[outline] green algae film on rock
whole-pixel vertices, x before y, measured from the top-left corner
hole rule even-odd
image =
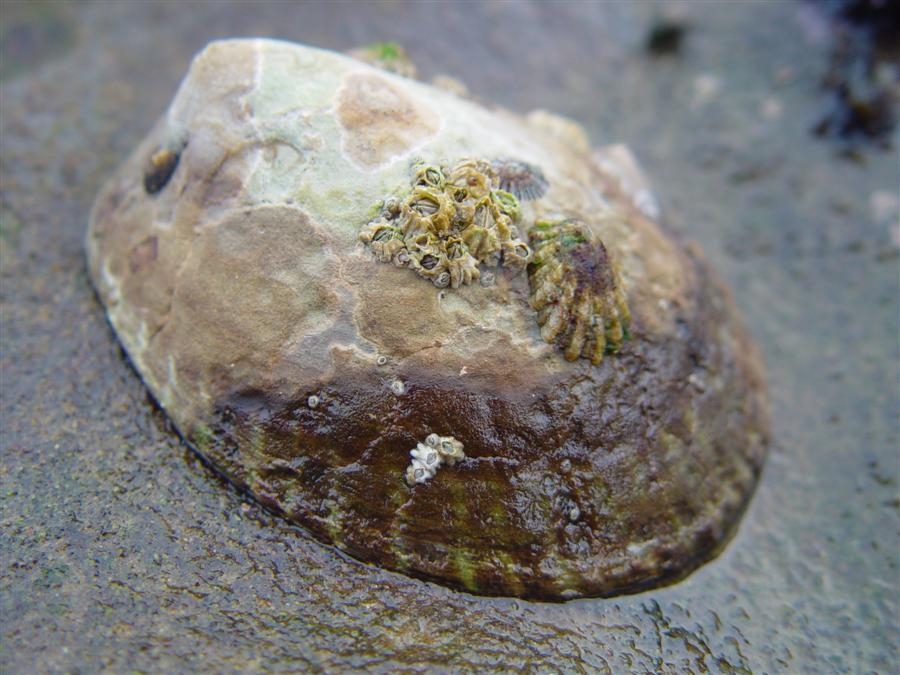
[[[630,592],[681,577],[716,553],[732,533],[759,477],[768,431],[760,363],[727,294],[697,250],[678,242],[657,224],[655,202],[630,154],[620,145],[590,151],[578,125],[544,112],[521,117],[333,53],[274,40],[232,40],[212,43],[197,56],[167,112],[96,198],[87,239],[90,273],[118,337],[145,383],[185,437],[236,484],[321,539],[365,561],[474,592],[555,600]]]

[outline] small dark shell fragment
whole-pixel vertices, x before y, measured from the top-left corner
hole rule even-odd
[[[536,200],[544,195],[548,187],[548,183],[539,167],[521,161],[505,159],[495,161],[492,166],[498,177],[500,190],[510,193],[520,200]]]
[[[155,194],[161,191],[167,184],[177,168],[180,157],[180,153],[166,148],[161,148],[154,152],[150,157],[147,163],[144,174],[144,188],[148,194]]]

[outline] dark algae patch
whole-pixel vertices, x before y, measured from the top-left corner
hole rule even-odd
[[[861,144],[873,144],[887,149],[891,147],[891,137],[897,124],[900,86],[900,3],[874,0],[838,0],[823,5],[836,17],[832,25],[834,44],[828,69],[823,81],[823,87],[828,93],[828,101],[825,113],[813,128],[816,135],[835,138],[847,144],[846,152],[853,156],[853,150]]]

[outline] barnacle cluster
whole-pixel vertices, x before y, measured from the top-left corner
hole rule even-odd
[[[403,199],[389,198],[382,203],[378,217],[368,223],[358,236],[380,261],[408,267],[440,288],[450,286],[455,288],[489,276],[479,266],[495,267],[499,265],[517,271],[524,269],[533,256],[530,246],[520,238],[516,225],[520,217],[519,203],[515,196],[501,189],[499,176],[491,163],[483,160],[466,159],[449,168],[424,164],[414,167],[410,190]]]
[[[567,360],[573,361],[581,357],[589,358],[594,365],[599,364],[606,352],[617,352],[626,338],[630,316],[622,283],[616,266],[602,242],[593,238],[587,226],[576,220],[537,221],[528,234],[535,253],[528,269],[531,307],[536,310],[542,338],[549,343],[555,343],[562,349]]]
[[[412,460],[406,471],[405,477],[409,486],[426,482],[432,478],[443,463],[451,466],[465,457],[462,443],[451,436],[440,436],[434,432],[427,436],[424,443],[420,442],[410,453]]]

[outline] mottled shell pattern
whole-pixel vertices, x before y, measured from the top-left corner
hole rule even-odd
[[[490,285],[494,276],[479,266],[502,267],[517,272],[527,268],[531,293],[530,301],[545,341],[558,346],[569,361],[583,357],[598,365],[605,354],[617,352],[628,335],[629,312],[618,268],[603,243],[592,236],[588,227],[574,220],[538,221],[530,226],[522,222],[519,199],[538,199],[549,187],[540,169],[522,161],[466,159],[449,168],[423,164],[414,167],[409,191],[402,200],[392,197],[381,202],[379,216],[367,224],[358,236],[380,261],[408,267],[437,286],[457,288],[480,279],[483,285]],[[519,226],[526,227],[529,244],[519,238]]]

